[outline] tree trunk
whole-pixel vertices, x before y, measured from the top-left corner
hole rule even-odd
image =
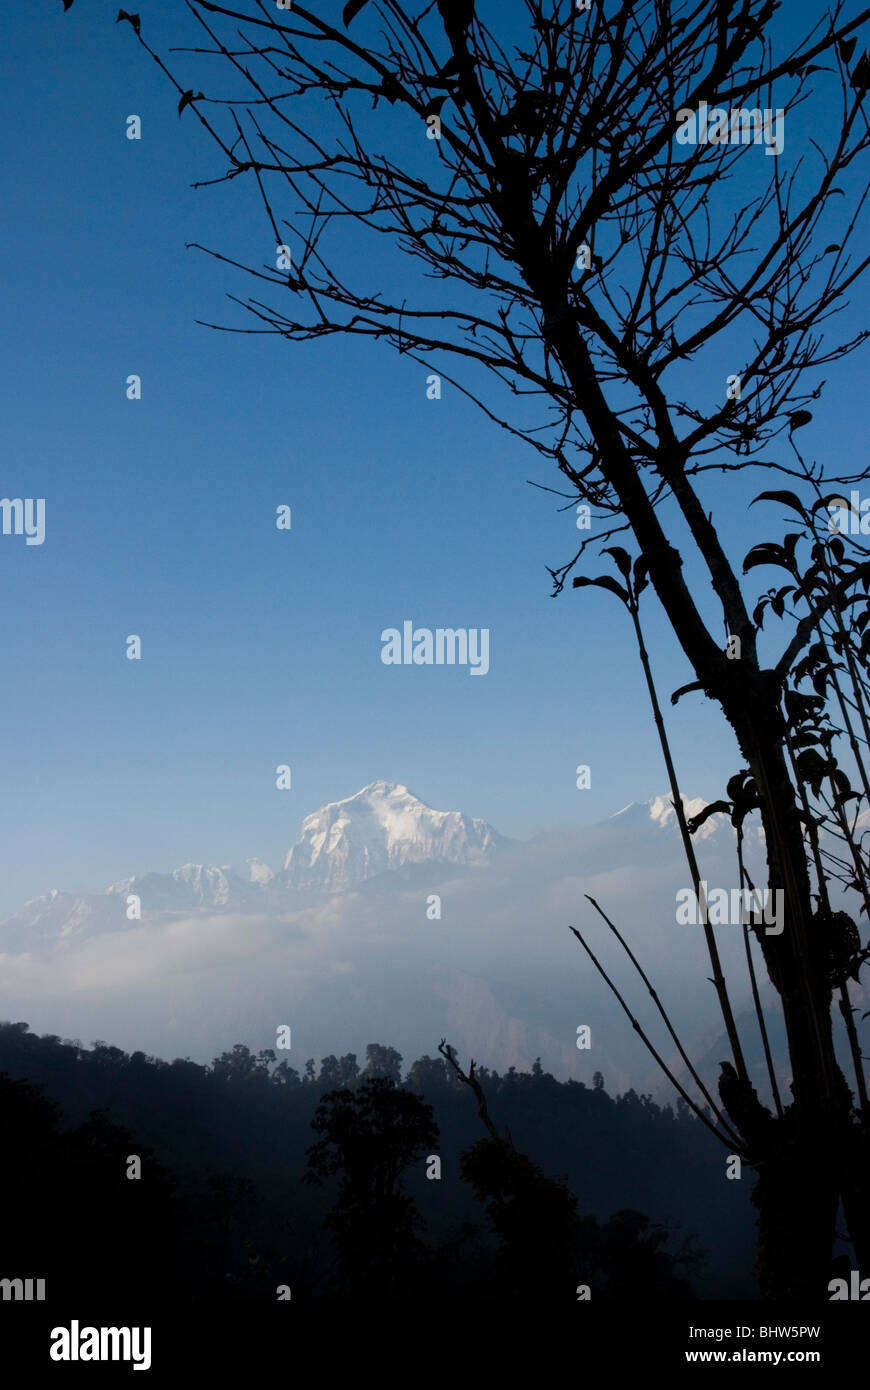
[[[759,671],[752,642],[747,660],[728,660],[711,637],[682,578],[682,559],[668,542],[597,380],[586,346],[565,305],[545,313],[545,334],[575,390],[577,401],[601,453],[603,475],[616,492],[648,567],[649,577],[685,653],[706,693],[721,704],[759,789],[770,889],[784,892],[784,931],[773,937],[758,929],[769,977],[781,996],[791,1064],[793,1103],[784,1120],[745,1137],[761,1172],[753,1199],[759,1210],[757,1275],[765,1298],[825,1297],[839,1197],[846,1172],[854,1172],[848,1161],[851,1096],[834,1054],[827,944],[814,920],[803,835],[785,755],[785,730],[778,685],[772,672]],[[856,1247],[867,1241],[867,1207],[857,1199],[855,1181],[851,1182],[848,1219]],[[714,582],[726,606],[737,582],[717,547]],[[709,536],[695,536],[710,564]]]

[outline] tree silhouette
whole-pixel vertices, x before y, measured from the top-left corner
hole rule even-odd
[[[633,1298],[690,1297],[690,1285],[678,1272],[679,1266],[693,1263],[696,1257],[690,1241],[674,1256],[664,1248],[669,1233],[640,1212],[618,1211],[602,1227],[593,1216],[577,1216],[577,1198],[561,1180],[547,1177],[536,1163],[517,1150],[509,1132],[500,1135],[491,1117],[478,1071],[472,1060],[467,1074],[461,1069],[453,1049],[442,1040],[440,1048],[446,1063],[475,1096],[481,1120],[490,1135],[462,1153],[461,1174],[487,1208],[491,1226],[500,1243],[492,1291],[548,1306],[573,1301],[581,1283],[586,1298]],[[530,1085],[535,1086],[544,1075],[539,1061],[531,1072]]]
[[[392,1080],[396,1085],[400,1085],[401,1075],[402,1056],[396,1049],[378,1044],[367,1044],[366,1049],[366,1065],[362,1073],[363,1079],[382,1078]]]
[[[64,1132],[59,1127],[60,1111],[31,1085],[0,1073],[0,1107],[8,1133],[15,1138],[0,1151],[0,1181],[10,1197],[3,1222],[2,1247],[3,1277],[45,1278],[47,1297],[58,1299],[74,1290],[77,1296],[107,1298],[117,1291],[120,1270],[126,1293],[141,1300],[177,1297],[188,1279],[184,1205],[175,1196],[173,1178],[128,1129],[110,1121],[102,1110],[94,1110],[82,1125]],[[143,1171],[140,1179],[128,1179],[128,1157],[139,1156]]]
[[[361,1083],[356,1089],[328,1093],[316,1110],[311,1126],[321,1137],[308,1151],[308,1167],[302,1181],[319,1184],[339,1175],[341,1180],[336,1202],[326,1220],[347,1280],[354,1292],[376,1298],[386,1291],[399,1289],[423,1247],[415,1232],[421,1218],[400,1183],[408,1166],[438,1144],[439,1133],[431,1109],[419,1097],[396,1086],[391,1078],[375,1077]]]

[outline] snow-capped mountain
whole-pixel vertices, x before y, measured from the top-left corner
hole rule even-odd
[[[375,781],[353,796],[325,806],[303,821],[300,837],[287,854],[283,868],[283,877],[289,886],[344,890],[379,874],[413,864],[443,861],[454,864],[471,865],[487,863],[500,844],[500,837],[485,820],[468,817],[458,811],[436,811],[414,796],[404,785]]]
[[[654,827],[668,830],[675,834],[679,833],[672,795],[668,794],[652,797],[648,802],[641,803],[633,802],[610,818],[609,824],[632,830]],[[729,818],[721,813],[713,813],[698,829],[692,837],[694,843],[710,839],[726,828],[730,828]],[[700,813],[709,802],[703,797],[691,798],[683,793],[682,802],[687,820]]]
[[[567,929],[573,924],[589,938],[598,959],[625,984],[625,961],[588,897],[636,941],[646,967],[654,962],[682,1036],[709,1040],[708,994],[695,986],[710,973],[701,932],[676,922],[676,894],[689,880],[669,796],[632,804],[603,822],[555,829],[523,841],[506,841],[484,820],[429,807],[404,786],[379,781],[308,816],[276,874],[259,858],[237,865],[186,864],[172,872],[128,876],[101,893],[50,891],[0,921],[0,1017],[27,1017],[33,1027],[109,1037],[121,1045],[156,1051],[185,1048],[209,1057],[231,1037],[274,1037],[275,1021],[289,1021],[311,1055],[346,1051],[378,1036],[395,1041],[409,1055],[431,1054],[440,1036],[489,1066],[527,1066],[537,1056],[561,1074],[587,1079],[599,1068],[613,1085],[647,1085],[649,1062],[632,1031],[614,1019],[611,996]],[[696,835],[701,871],[713,886],[733,884],[736,871],[730,817],[717,814]],[[721,958],[743,979],[743,936],[721,930]],[[594,1054],[576,1049],[578,1021],[593,1028]],[[686,799],[687,811],[695,814],[711,798]]]
[[[125,897],[130,894],[136,894],[155,908],[223,907],[242,896],[249,885],[245,880],[234,874],[228,866],[207,866],[189,863],[168,874],[152,873],[134,876],[111,885],[107,892]]]
[[[299,894],[348,892],[374,879],[398,884],[421,865],[460,870],[485,866],[513,845],[484,820],[455,811],[436,811],[410,792],[406,786],[377,780],[346,799],[327,804],[303,820],[299,837],[287,853],[278,874],[259,858],[248,858],[241,866],[186,864],[168,873],[148,872],[125,878],[96,893],[51,892],[31,900],[0,923],[0,950],[27,950],[128,927],[131,920],[154,921],[156,915],[236,911],[278,914],[298,905]],[[578,830],[578,868],[586,866],[582,845],[588,841],[593,860],[626,863],[626,857],[655,860],[661,852],[660,837],[679,843],[671,797],[663,794],[643,803],[633,802],[599,826]],[[732,833],[727,817],[717,813],[702,826],[693,839],[712,843]],[[696,814],[706,803],[705,798],[683,798],[687,815]],[[130,895],[138,897],[142,919],[128,916]]]
[[[249,911],[277,915],[296,903],[299,890],[348,891],[375,877],[413,865],[470,866],[486,864],[500,845],[508,844],[487,822],[456,811],[435,811],[402,786],[377,780],[344,801],[330,803],[303,820],[300,837],[285,856],[283,871],[277,874],[259,858],[249,858],[241,866],[186,864],[169,873],[147,872],[116,881],[101,893],[70,893],[54,890],[30,901],[0,923],[0,950],[28,950],[129,927],[131,920],[154,921],[157,915],[223,911]],[[131,895],[139,900],[137,909],[130,905]]]

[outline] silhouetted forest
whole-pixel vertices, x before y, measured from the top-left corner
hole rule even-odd
[[[599,1073],[591,1085],[558,1081],[536,1063],[530,1072],[477,1070],[499,1139],[482,1127],[475,1097],[442,1057],[422,1057],[402,1076],[402,1057],[391,1047],[370,1043],[362,1066],[354,1054],[307,1061],[301,1074],[269,1049],[255,1054],[239,1043],[206,1067],[182,1058],[170,1062],[107,1045],[32,1034],[24,1022],[0,1024],[0,1097],[10,1137],[2,1156],[3,1191],[14,1195],[4,1219],[3,1276],[45,1277],[50,1285],[103,1296],[123,1285],[125,1295],[176,1301],[237,1300],[313,1299],[471,1296],[575,1301],[584,1284],[595,1300],[618,1298],[752,1297],[753,1173],[729,1182],[721,1146],[683,1104],[662,1107],[633,1091],[613,1098]]]

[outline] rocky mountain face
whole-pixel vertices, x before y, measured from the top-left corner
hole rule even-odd
[[[283,878],[290,886],[345,890],[379,874],[414,864],[438,862],[466,865],[485,864],[498,848],[501,838],[484,820],[468,817],[458,811],[435,811],[402,786],[377,780],[348,799],[328,804],[303,821],[300,837],[284,858]]]

